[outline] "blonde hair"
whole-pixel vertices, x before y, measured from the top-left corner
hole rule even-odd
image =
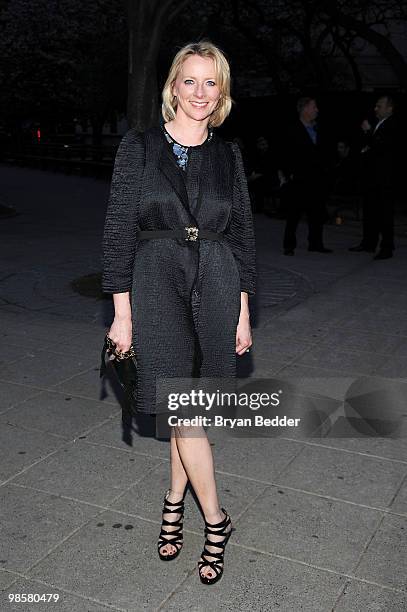
[[[184,62],[189,56],[197,55],[214,60],[216,80],[220,91],[220,99],[218,104],[208,120],[211,127],[219,127],[231,112],[232,100],[230,93],[230,68],[227,60],[224,54],[219,48],[209,41],[202,40],[196,43],[190,43],[186,45],[179,50],[174,58],[166,81],[162,93],[162,116],[166,122],[173,120],[176,115],[177,103],[177,99],[172,92],[173,85],[181,69]]]

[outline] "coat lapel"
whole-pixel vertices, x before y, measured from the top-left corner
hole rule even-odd
[[[158,165],[159,169],[164,175],[188,212],[190,214],[189,202],[185,182],[180,169],[177,165],[175,158],[172,152],[164,141],[162,144]]]

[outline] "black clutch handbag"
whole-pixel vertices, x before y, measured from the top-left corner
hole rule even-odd
[[[137,362],[133,344],[128,351],[122,352],[117,349],[116,345],[106,333],[101,356],[100,377],[105,376],[107,369],[107,364],[111,366],[119,383],[123,390],[128,401],[132,409],[136,412],[137,400]],[[108,354],[108,360],[106,357]]]

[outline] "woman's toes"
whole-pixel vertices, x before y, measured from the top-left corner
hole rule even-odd
[[[170,544],[168,546],[168,554],[171,555],[175,554],[176,551],[176,547]]]

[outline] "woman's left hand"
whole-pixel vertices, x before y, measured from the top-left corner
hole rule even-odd
[[[252,336],[251,331],[250,320],[248,314],[241,313],[238,324],[236,334],[236,353],[240,355],[244,354],[247,350],[252,344]]]

